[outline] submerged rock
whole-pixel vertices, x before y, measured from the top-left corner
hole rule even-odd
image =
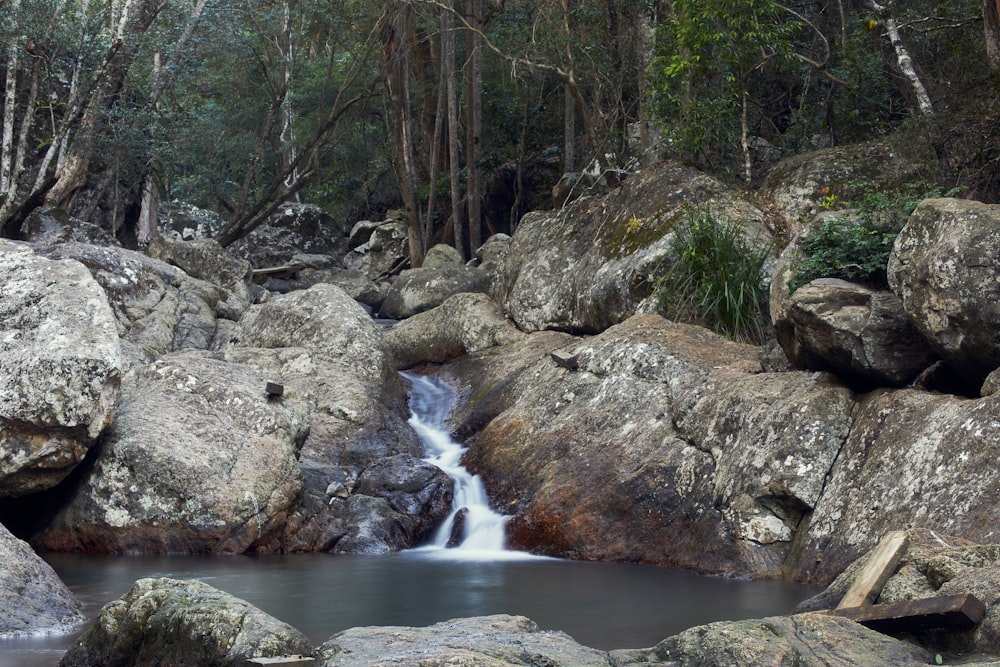
[[[24,245],[0,240],[0,390],[0,497],[19,496],[51,488],[60,482],[76,467],[112,419],[112,411],[124,364],[113,314],[102,291],[85,267],[76,261],[53,261],[40,256]]]
[[[543,665],[550,667],[605,667],[609,665],[606,653],[579,644],[563,632],[540,630],[534,622],[522,616],[496,615],[449,620],[424,628],[395,626],[354,628],[338,633],[316,649],[315,654],[317,667],[366,667],[383,664],[404,667],[425,667],[429,665],[446,665],[458,667],[493,667]]]
[[[309,654],[313,647],[303,634],[244,601],[198,581],[161,578],[137,580],[124,596],[105,605],[94,623],[60,661],[60,667],[96,667],[100,665],[116,665],[120,667],[140,667],[146,665],[212,665],[220,667],[242,667],[249,658]]]
[[[0,571],[0,609],[4,610],[0,617],[0,638],[13,636],[68,633],[85,621],[80,603],[46,562],[37,556],[28,544],[16,538],[0,524],[0,562],[4,563]]]

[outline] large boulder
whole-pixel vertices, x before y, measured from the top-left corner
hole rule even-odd
[[[467,466],[482,474],[496,504],[513,516],[508,526],[511,545],[553,555],[585,559],[641,561],[724,574],[778,576],[801,517],[818,502],[825,474],[849,431],[852,394],[828,378],[799,373],[773,376],[762,374],[754,348],[730,342],[702,328],[670,323],[654,315],[637,315],[591,339],[549,340],[549,354],[506,364],[512,348],[527,348],[535,337],[452,363],[445,369],[470,403],[453,418],[460,436],[470,433]]]
[[[116,239],[97,225],[71,217],[65,209],[47,205],[43,205],[33,210],[24,221],[21,232],[24,239],[33,245],[42,246],[50,246],[70,241],[74,241],[104,246],[118,245]]]
[[[923,527],[980,542],[990,542],[996,539],[995,509],[1000,501],[1000,472],[996,467],[997,445],[1000,440],[1000,394],[974,400],[913,389],[876,392],[861,399],[846,443],[831,470],[821,498],[809,520],[806,536],[787,570],[794,576],[805,581],[827,583],[878,542],[887,531],[908,527]]]
[[[404,391],[380,329],[360,305],[338,287],[320,283],[307,290],[274,297],[266,303],[253,306],[239,322],[220,351],[228,361],[251,365],[283,383],[287,392],[310,405],[309,430],[297,461],[304,481],[304,496],[286,524],[284,541],[286,550],[388,552],[414,545],[426,522],[422,505],[415,515],[399,513],[382,494],[353,493],[355,484],[369,467],[382,465],[384,459],[405,454],[413,468],[400,474],[420,476],[422,448],[414,431],[408,426]],[[423,478],[430,490],[441,482],[435,477]]]
[[[270,378],[252,367],[226,363],[200,351],[165,356],[156,362],[136,368],[126,375],[115,411],[117,415],[97,457],[64,506],[34,542],[39,548],[61,551],[80,550],[103,553],[239,553],[272,549],[279,544],[286,518],[302,487],[302,478],[295,459],[308,431],[308,406],[291,395],[279,401],[268,400],[263,389]]]
[[[84,622],[80,603],[46,562],[37,556],[28,544],[16,538],[0,524],[0,560],[4,564],[0,572],[0,607],[5,611],[0,617],[0,638],[22,635],[61,634],[69,632]]]
[[[393,282],[380,308],[380,316],[391,319],[403,319],[428,310],[440,305],[447,299],[457,294],[473,292],[485,293],[490,289],[491,277],[489,273],[479,268],[460,265],[438,268],[423,268],[406,270]]]
[[[177,201],[161,202],[158,211],[159,234],[175,240],[182,240],[187,241],[214,237],[226,222],[216,213],[184,202]]]
[[[220,667],[243,667],[250,658],[307,655],[312,651],[311,642],[300,632],[246,602],[199,581],[159,578],[137,580],[124,596],[105,605],[94,623],[60,661],[60,667],[93,667],[97,665],[117,665],[121,667],[152,665],[212,665]]]
[[[712,212],[739,224],[753,240],[766,238],[762,213],[713,178],[675,162],[666,162],[635,176],[604,197],[589,197],[575,201],[563,210],[530,213],[521,220],[505,258],[500,262],[492,293],[519,327],[526,331],[553,329],[577,333],[597,333],[635,314],[654,288],[656,278],[670,260],[669,253],[674,227],[685,218],[685,207],[703,203],[711,205]]]
[[[401,667],[418,667],[430,665],[478,666],[489,667],[544,665],[551,667],[609,667],[607,653],[580,645],[564,632],[542,630],[532,621],[522,616],[494,615],[450,620],[425,627],[370,627],[354,628],[338,633],[316,649],[317,667],[366,667],[377,664],[389,664]]]
[[[763,190],[794,231],[802,220],[808,221],[831,205],[860,200],[869,189],[878,188],[891,192],[906,184],[920,182],[937,183],[939,171],[932,147],[927,142],[915,141],[910,137],[898,136],[887,139],[857,144],[843,145],[794,155],[781,161],[769,170]]]
[[[0,497],[23,495],[55,486],[73,470],[112,420],[112,411],[123,367],[123,360],[113,314],[100,287],[83,265],[74,261],[55,261],[36,255],[29,247],[0,239],[0,369]]]
[[[650,649],[620,650],[611,652],[611,663],[617,667],[683,667],[757,665],[777,665],[881,667],[887,665],[906,667],[931,664],[932,658],[925,649],[878,633],[846,619],[816,614],[803,614],[790,617],[775,617],[752,620],[719,622],[693,628],[666,639]]]
[[[251,265],[247,261],[234,256],[212,239],[181,241],[159,236],[151,240],[146,251],[149,256],[160,259],[181,269],[189,276],[215,284],[232,292],[235,297],[248,303],[250,299],[250,289]]]
[[[247,301],[240,299],[229,299],[230,291],[206,281],[193,278],[176,266],[135,251],[69,242],[43,250],[50,259],[74,259],[86,266],[103,290],[114,314],[126,366],[151,362],[163,354],[188,349],[208,349],[215,339],[220,318],[234,320],[239,318]]]
[[[401,268],[408,262],[409,252],[407,225],[405,221],[391,218],[368,228],[356,223],[351,235],[350,247],[353,248],[343,257],[346,268],[361,272],[371,280],[376,280]],[[366,240],[355,247],[354,243],[367,236]]]
[[[463,293],[451,297],[435,308],[396,323],[385,334],[386,344],[393,354],[398,368],[405,369],[421,363],[444,362],[464,355],[481,351],[497,345],[511,343],[525,336],[506,317],[499,305],[483,293]]]
[[[393,510],[399,514],[415,518],[412,539],[415,543],[425,537],[450,514],[454,493],[454,483],[443,470],[432,464],[408,455],[401,454],[382,459],[365,468],[354,483],[352,493],[385,499]]]
[[[316,205],[291,203],[286,203],[272,216],[249,234],[233,243],[231,249],[233,253],[248,260],[255,268],[277,267],[290,263],[300,254],[326,255],[340,259],[348,249],[346,231],[331,215]]]
[[[971,377],[976,388],[990,371],[1000,366],[1000,233],[1000,206],[955,199],[928,199],[919,205],[896,239],[888,265],[889,284],[918,328],[943,359]]]
[[[788,358],[797,368],[831,371],[851,382],[863,385],[898,386],[908,383],[935,361],[936,356],[914,325],[898,298],[892,292],[875,290],[865,286],[836,279],[817,279],[790,294],[788,306],[774,328],[785,333],[780,338]]]

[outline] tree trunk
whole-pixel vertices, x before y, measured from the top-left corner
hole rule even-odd
[[[89,161],[95,134],[100,131],[104,115],[111,107],[121,89],[144,35],[166,4],[166,0],[137,0],[136,4],[126,3],[114,29],[113,39],[99,76],[95,90],[84,110],[78,133],[78,144],[67,155],[57,175],[57,182],[47,196],[58,205],[69,209],[78,190],[86,183]]]
[[[416,197],[416,176],[409,88],[410,36],[412,32],[412,10],[408,2],[394,1],[391,12],[383,31],[383,42],[386,59],[387,82],[393,113],[393,154],[398,183],[406,212],[408,228],[408,240],[411,266],[415,268],[422,265],[424,254],[423,240],[421,236],[421,218]]]
[[[1000,71],[1000,0],[983,0],[983,10],[985,41],[988,63],[990,72],[994,74]]]
[[[928,117],[933,115],[934,111],[930,97],[915,69],[912,59],[902,40],[899,29],[889,5],[884,6],[873,0],[867,0],[868,7],[884,22],[886,31],[895,52],[899,68],[906,78],[916,99],[917,107],[921,114]]]
[[[470,252],[474,253],[482,244],[481,231],[482,220],[481,203],[481,175],[479,165],[481,160],[482,108],[482,38],[480,34],[481,26],[481,0],[467,0],[466,9],[467,14],[466,19],[473,29],[467,32],[468,56],[469,64],[467,70],[467,135],[466,164]]]
[[[159,190],[154,177],[151,173],[146,176],[143,186],[139,216],[136,227],[137,242],[144,247],[154,238],[158,235],[158,216]]]
[[[454,245],[463,258],[467,259],[464,229],[460,175],[460,130],[458,119],[457,79],[455,45],[455,22],[452,7],[443,8],[442,35],[442,60],[445,70],[445,82],[447,98],[447,122],[450,172],[451,214],[454,233]]]
[[[19,55],[22,46],[19,39],[14,39],[8,46],[5,87],[3,106],[4,110],[2,126],[0,130],[0,185],[0,205],[12,200],[15,195],[15,185],[13,177],[14,124],[17,90],[17,79]],[[20,0],[14,0],[10,9],[11,21],[13,32],[18,32],[18,18],[20,6]]]

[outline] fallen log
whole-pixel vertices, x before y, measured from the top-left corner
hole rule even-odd
[[[983,620],[986,612],[986,605],[971,593],[918,599],[886,604],[860,606],[848,608],[839,608],[825,612],[829,615],[844,617],[884,634],[897,634],[935,628],[961,629],[974,626]]]

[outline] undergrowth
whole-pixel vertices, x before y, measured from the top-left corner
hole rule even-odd
[[[887,288],[887,265],[894,241],[916,206],[925,198],[942,196],[939,191],[924,184],[908,184],[898,192],[890,193],[855,183],[847,183],[848,189],[855,191],[863,189],[864,193],[859,200],[852,202],[840,202],[835,195],[829,195],[822,201],[825,208],[845,206],[851,209],[843,215],[828,218],[801,241],[802,257],[794,266],[792,279],[789,284],[791,292],[817,278],[837,278],[881,289]],[[944,196],[953,196],[954,190]]]
[[[749,243],[738,225],[713,214],[708,206],[691,206],[684,211],[671,243],[671,264],[657,280],[657,311],[666,318],[705,326],[726,337],[743,342],[761,343],[765,339],[770,323],[767,301],[769,292],[760,275],[771,250],[769,246],[757,246]]]

